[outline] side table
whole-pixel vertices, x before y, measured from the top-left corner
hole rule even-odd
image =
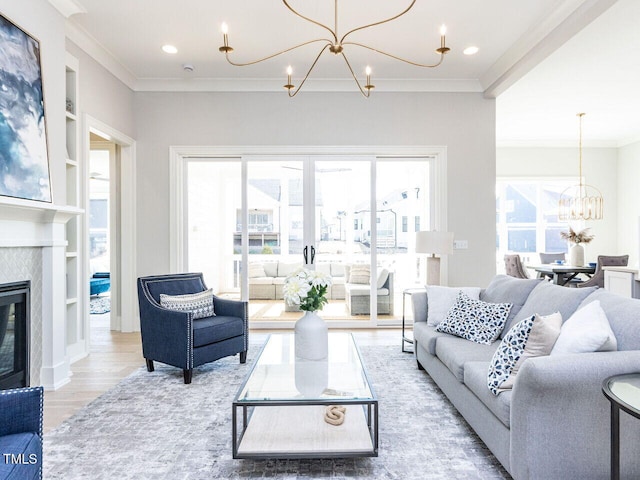
[[[421,293],[426,292],[426,288],[417,287],[415,288],[408,288],[403,290],[402,307],[402,345],[401,343],[402,352],[409,353],[413,353],[413,350],[409,350],[405,349],[406,344],[414,345],[413,335],[409,336],[409,335],[406,331],[406,298],[416,293]]]
[[[640,418],[640,373],[634,373],[611,376],[604,380],[602,388],[604,394],[611,404],[611,480],[620,480],[620,438],[619,419],[620,409],[636,418]]]

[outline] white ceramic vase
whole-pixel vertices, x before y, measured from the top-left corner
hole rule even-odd
[[[306,311],[302,317],[295,323],[295,354],[297,358],[308,360],[322,360],[327,358],[328,354],[328,329],[324,320],[315,312]]]
[[[328,386],[328,364],[327,360],[304,360],[296,357],[295,362],[295,385],[297,390],[306,398],[319,398]]]
[[[569,250],[569,264],[573,266],[584,266],[584,248],[580,243],[572,245]]]

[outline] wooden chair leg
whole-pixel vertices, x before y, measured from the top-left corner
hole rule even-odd
[[[153,360],[148,359],[144,359],[146,360],[146,365],[148,373],[149,372],[153,372],[154,370],[154,365]]]
[[[240,363],[242,364],[246,363],[247,353],[247,351],[242,351],[244,352],[240,352]]]
[[[184,376],[184,384],[190,384],[192,380],[193,369],[185,369],[183,370]]]

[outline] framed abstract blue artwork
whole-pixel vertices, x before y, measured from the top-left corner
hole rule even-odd
[[[47,202],[51,202],[51,193],[45,116],[39,42],[0,14],[0,195],[5,196]]]

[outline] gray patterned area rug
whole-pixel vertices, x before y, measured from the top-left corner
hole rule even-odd
[[[52,432],[44,436],[44,479],[161,479],[172,480],[265,478],[298,479],[326,478],[339,479],[506,479],[510,477],[425,372],[418,370],[412,355],[401,352],[399,347],[379,346],[362,346],[361,351],[380,404],[380,429],[379,458],[304,460],[233,460],[231,454],[231,402],[259,349],[251,346],[247,365],[240,365],[237,355],[197,368],[191,385],[183,385],[181,370],[157,364],[153,374],[141,368],[87,406]]]

